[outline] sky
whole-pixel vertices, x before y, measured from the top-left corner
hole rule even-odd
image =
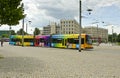
[[[79,0],[25,0],[21,1],[24,3],[24,14],[26,14],[25,23],[25,27],[27,23],[28,29],[28,33],[32,34],[34,30],[35,26],[36,27],[42,30],[43,26],[47,26],[50,22],[55,22],[59,23],[61,19],[75,19],[78,23],[79,21]],[[120,0],[81,0],[82,2],[82,27],[93,26],[97,26],[103,28],[108,29],[108,33],[111,34],[112,32],[112,27],[113,25],[113,29],[114,33],[120,33],[119,28],[120,30]],[[16,31],[18,31],[21,27],[22,29],[22,21],[20,21],[20,24],[16,26],[12,26],[12,29]],[[9,30],[9,27],[5,25],[4,24],[1,28],[0,26],[0,30]],[[91,13],[89,15],[88,9],[92,9]],[[29,22],[30,20],[31,22],[31,23]]]

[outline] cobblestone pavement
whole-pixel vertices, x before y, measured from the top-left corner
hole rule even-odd
[[[0,59],[0,78],[120,78],[120,47],[118,46],[112,46],[114,47],[108,46],[95,46],[93,50],[85,50],[81,52],[78,52],[78,50],[66,49],[50,48],[30,47],[12,46],[8,45],[8,43],[6,43],[5,42],[4,47],[0,47],[0,54],[4,56],[4,58]]]

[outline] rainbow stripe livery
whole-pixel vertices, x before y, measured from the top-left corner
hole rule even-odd
[[[62,34],[58,35],[38,35],[34,37],[35,36],[29,35],[25,35],[24,38],[24,46],[33,46],[46,47],[50,47],[61,48],[65,48],[78,49],[79,47],[79,34]],[[93,48],[92,45],[91,37],[89,35],[85,34],[81,34],[81,49],[89,49],[87,48],[91,49]],[[22,36],[20,35],[13,35],[10,37],[10,41],[9,44],[14,45],[18,45],[22,46]]]
[[[22,39],[22,35],[12,35],[10,36],[10,40],[9,44],[13,45],[17,45],[22,46]],[[23,45],[26,46],[33,46],[34,44],[34,37],[31,35],[24,35],[23,39],[24,37],[24,44]]]

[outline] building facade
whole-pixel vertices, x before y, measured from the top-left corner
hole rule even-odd
[[[79,34],[79,24],[76,20],[72,19],[74,20],[68,20],[62,19],[61,21],[60,19],[60,24],[54,23],[56,22],[51,22],[50,25],[49,25],[45,27],[43,27],[43,33],[44,35],[55,34]]]
[[[43,27],[43,35],[49,35],[50,33],[50,29],[51,29],[50,25]]]
[[[64,34],[78,34],[79,32],[79,25],[77,21],[75,20],[65,20],[64,19],[60,20],[60,22],[61,32],[59,33]]]
[[[92,39],[98,41],[107,42],[108,40],[108,30],[103,28],[94,27],[90,26],[91,27],[85,27],[83,30],[84,33],[89,34],[91,35]]]
[[[40,29],[40,35],[43,35],[43,30]]]
[[[43,27],[43,34],[45,35],[56,34],[60,34],[60,27],[57,23],[53,22],[51,22],[50,25],[49,25],[45,27]]]
[[[50,34],[60,34],[60,25],[55,22],[51,22],[50,25],[51,29],[50,32],[51,30]]]
[[[44,35],[57,34],[79,34],[79,27],[80,29],[78,22],[75,20],[66,20],[62,19],[61,21],[60,19],[60,24],[54,23],[56,22],[51,22],[50,25],[49,25],[45,27],[43,27],[43,33]],[[103,28],[93,27],[94,26],[90,26],[88,27],[82,28],[81,33],[85,33],[91,35],[93,41],[107,42],[108,40],[108,30]]]

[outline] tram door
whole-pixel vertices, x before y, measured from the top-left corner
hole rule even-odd
[[[62,47],[66,48],[67,40],[68,39],[62,39]]]

